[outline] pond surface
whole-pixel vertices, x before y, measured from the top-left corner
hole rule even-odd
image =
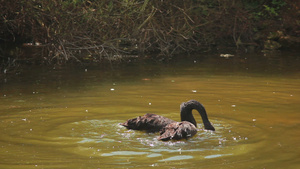
[[[225,168],[300,168],[300,138],[299,134],[300,126],[300,57],[295,53],[273,53],[267,54],[238,55],[228,58],[223,58],[218,55],[192,56],[183,60],[175,59],[167,63],[157,63],[149,61],[133,61],[126,64],[111,64],[107,68],[78,66],[66,69],[56,67],[46,68],[37,68],[31,67],[18,75],[2,77],[0,84],[0,168],[135,168]],[[128,130],[118,124],[131,118],[148,113],[156,113],[175,120],[180,121],[179,108],[180,104],[191,99],[198,100],[205,106],[210,120],[216,128],[215,132],[204,131],[200,115],[194,112],[198,125],[199,131],[195,136],[187,140],[162,142],[157,140],[158,133],[149,134],[139,131]]]

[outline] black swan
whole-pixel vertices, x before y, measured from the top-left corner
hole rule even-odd
[[[159,115],[146,113],[144,116],[140,116],[136,118],[127,120],[126,122],[120,124],[128,129],[139,130],[144,130],[148,132],[160,132],[160,135],[157,140],[161,140],[165,141],[173,139],[174,140],[179,140],[184,138],[186,139],[196,134],[197,130],[197,124],[195,119],[192,114],[192,110],[195,109],[198,111],[202,118],[205,129],[215,131],[215,129],[212,125],[208,119],[204,106],[196,100],[190,100],[189,102],[184,102],[180,105],[181,117],[181,122],[177,122],[165,117]]]

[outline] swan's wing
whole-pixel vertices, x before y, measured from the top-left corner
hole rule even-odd
[[[173,139],[175,140],[186,139],[193,136],[197,133],[197,129],[196,128],[192,123],[185,121],[181,122],[175,122],[168,124],[165,128],[164,127],[160,133],[160,135],[158,138],[158,140],[162,140],[165,141]]]

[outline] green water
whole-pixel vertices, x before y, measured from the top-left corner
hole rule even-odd
[[[114,64],[105,68],[80,66],[62,69],[57,67],[24,69],[20,74],[12,76],[2,76],[0,84],[0,168],[151,168],[155,167],[166,168],[300,168],[300,138],[299,134],[300,122],[300,58],[296,53],[271,54],[241,55],[226,59],[217,55],[205,56],[195,56],[181,60],[176,60],[165,63],[158,63],[150,61],[134,61],[127,64]],[[187,140],[163,142],[156,139],[157,133],[148,134],[143,132],[128,130],[117,124],[146,113],[155,113],[180,121],[179,108],[180,103],[192,99],[198,100],[205,106],[210,120],[216,128],[215,132],[204,131],[199,115],[194,111],[194,115],[199,125],[199,132],[192,138]]]

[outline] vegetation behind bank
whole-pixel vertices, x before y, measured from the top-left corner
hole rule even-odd
[[[224,46],[230,46],[240,50],[255,49],[275,49],[293,46],[299,36],[299,2],[291,0],[263,0],[259,1],[249,0],[220,0],[216,1],[206,0],[191,0],[187,1],[175,0],[152,1],[148,0],[73,0],[22,0],[14,1],[0,0],[0,36],[1,48],[0,55],[3,67],[13,63],[18,57],[19,48],[10,49],[11,45],[8,44],[36,47],[40,53],[36,59],[49,63],[63,63],[71,61],[87,61],[98,62],[105,59],[154,53],[168,57],[178,53],[203,52],[210,51],[217,47]],[[288,37],[296,37],[291,42]]]

